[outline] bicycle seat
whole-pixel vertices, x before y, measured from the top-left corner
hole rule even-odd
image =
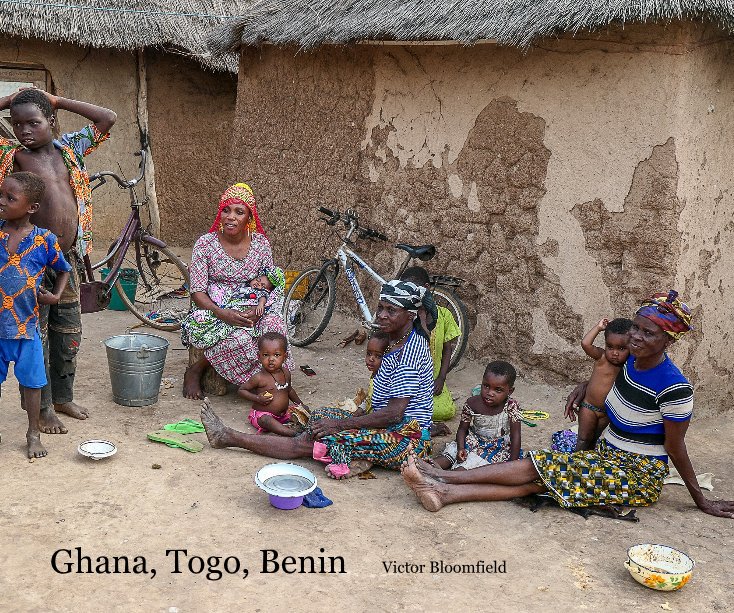
[[[415,246],[404,244],[396,244],[395,247],[405,251],[409,254],[411,258],[416,258],[425,261],[432,259],[436,254],[436,249],[434,245],[425,245]]]

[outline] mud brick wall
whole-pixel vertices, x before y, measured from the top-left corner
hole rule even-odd
[[[672,23],[667,26],[642,26],[571,39],[547,41],[524,53],[487,44],[467,48],[458,46],[358,45],[348,48],[324,47],[312,52],[272,47],[245,50],[241,60],[229,179],[249,180],[257,195],[279,264],[297,269],[316,263],[334,243],[326,238],[315,207],[356,208],[366,223],[387,233],[394,242],[435,243],[439,255],[427,265],[430,271],[458,275],[468,280],[461,292],[474,322],[469,351],[476,357],[510,359],[528,376],[563,384],[588,375],[591,365],[579,347],[584,332],[603,316],[628,316],[649,292],[676,287],[695,309],[697,331],[674,347],[672,356],[696,385],[699,412],[716,412],[734,400],[728,351],[734,263],[734,183],[729,162],[734,114],[734,77],[729,69],[734,55],[732,42],[714,28]],[[403,254],[384,244],[368,244],[365,251],[385,274],[397,268]]]

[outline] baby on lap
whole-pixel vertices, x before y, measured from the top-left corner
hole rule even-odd
[[[285,285],[285,276],[283,270],[278,267],[272,267],[264,270],[245,285],[235,288],[218,306],[243,312],[252,319],[261,317],[270,306],[268,302],[276,289],[282,289]],[[232,334],[234,326],[218,319],[211,310],[193,308],[182,322],[181,336],[184,346],[193,346],[203,349],[211,347]],[[252,333],[253,327],[243,328]]]
[[[285,277],[282,269],[277,267],[262,270],[260,275],[251,280],[245,285],[237,289],[231,297],[230,302],[231,306],[246,313],[255,314],[259,317],[263,315],[271,292],[277,287],[283,287],[285,284]]]

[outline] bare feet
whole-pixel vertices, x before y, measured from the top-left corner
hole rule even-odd
[[[202,400],[204,397],[201,386],[201,379],[205,368],[200,368],[197,362],[187,368],[184,375],[183,388],[183,393],[184,397],[194,400]]]
[[[409,457],[413,457],[413,462],[417,470],[434,481],[443,482],[442,472],[446,472],[442,468],[431,459],[425,460],[418,457],[415,453],[411,453]]]
[[[54,404],[54,408],[57,413],[62,413],[79,420],[84,420],[89,417],[88,410],[73,402],[67,402],[69,403],[58,404]]]
[[[26,436],[28,451],[28,458],[39,458],[47,456],[47,452],[40,440],[40,433],[36,432],[32,433],[28,432]]]
[[[339,480],[348,479],[359,475],[367,471],[372,467],[372,463],[366,460],[359,459],[357,460],[353,460],[349,465],[349,471],[345,474],[334,474],[330,469],[330,465],[325,466],[325,471],[328,476],[334,479]]]
[[[201,412],[200,417],[205,429],[208,440],[212,448],[223,448],[228,446],[229,432],[231,431],[211,409],[209,398],[204,398],[201,408]]]
[[[41,408],[39,419],[39,428],[42,433],[49,434],[66,434],[68,430],[59,419],[53,407],[50,406],[45,408]]]
[[[444,505],[441,489],[446,486],[423,474],[417,467],[415,454],[411,453],[406,461],[401,467],[401,473],[405,482],[414,492],[423,506],[431,512],[435,512],[441,509]]]

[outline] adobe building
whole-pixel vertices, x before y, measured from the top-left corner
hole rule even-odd
[[[227,179],[226,157],[236,94],[236,56],[224,54],[214,60],[206,48],[205,39],[212,29],[230,20],[247,3],[189,0],[128,2],[120,0],[88,0],[82,4],[72,0],[58,0],[52,3],[21,3],[4,6],[0,14],[0,92],[4,95],[30,83],[61,96],[88,101],[114,109],[119,116],[110,140],[88,158],[90,172],[107,169],[122,171],[129,177],[136,176],[138,159],[133,157],[147,134],[153,159],[145,185],[151,200],[149,209],[152,224],[169,243],[190,248],[203,225],[200,214],[212,215]],[[96,248],[104,253],[129,214],[128,195],[110,183],[94,192]],[[85,124],[85,119],[60,111],[59,118],[61,132],[75,131]],[[6,110],[0,121],[4,137],[12,134]]]
[[[729,344],[734,306],[734,175],[730,152],[734,149],[734,62],[733,15],[699,2],[618,3],[600,13],[601,3],[585,3],[569,14],[568,3],[538,2],[530,13],[512,1],[488,11],[480,2],[452,5],[419,3],[318,3],[261,1],[234,24],[222,25],[211,43],[216,51],[241,53],[230,174],[251,183],[260,202],[262,219],[270,231],[277,263],[298,269],[321,261],[323,230],[316,207],[356,208],[366,224],[386,232],[394,242],[435,243],[439,254],[428,270],[461,276],[468,281],[461,292],[474,323],[469,347],[474,356],[510,359],[526,374],[557,382],[577,381],[591,370],[580,346],[582,335],[602,317],[629,316],[650,292],[676,288],[693,308],[696,331],[675,345],[671,356],[696,385],[699,414],[725,410],[734,400]],[[368,247],[384,273],[394,270],[402,253],[383,243]]]

